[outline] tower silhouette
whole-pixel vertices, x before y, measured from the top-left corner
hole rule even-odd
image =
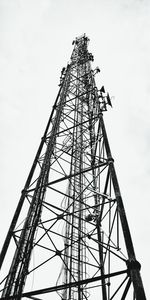
[[[84,35],[73,40],[74,46],[70,61],[66,68],[62,69],[58,94],[55,102],[45,131],[23,190],[2,249],[0,258],[1,274],[1,299],[13,299],[17,300],[24,299],[47,299],[78,300],[96,299],[109,300],[116,299],[145,300],[146,298],[140,274],[140,264],[136,259],[132,240],[114,166],[114,162],[110,148],[103,119],[103,114],[111,103],[110,94],[105,92],[104,86],[98,89],[95,83],[95,74],[100,71],[98,67],[93,71],[90,64],[94,57],[88,50],[89,39]]]

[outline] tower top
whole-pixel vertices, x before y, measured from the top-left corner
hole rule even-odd
[[[75,40],[73,40],[72,44],[75,45],[73,44],[77,44],[84,41],[85,42],[87,42],[91,40],[86,36],[85,32],[84,34],[80,36],[75,38]]]

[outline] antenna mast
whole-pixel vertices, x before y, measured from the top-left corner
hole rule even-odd
[[[111,104],[111,100],[109,94],[105,92],[104,86],[98,90],[95,81],[95,76],[99,69],[92,70],[91,63],[94,59],[92,54],[88,52],[89,38],[84,34],[73,41],[74,46],[70,62],[67,67],[62,69],[60,81],[60,88],[45,131],[23,190],[0,255],[1,277],[1,299],[50,299],[50,293],[55,292],[55,299],[70,300],[85,300],[98,298],[104,300],[122,300],[127,299],[146,300],[145,294],[140,274],[140,263],[137,261],[122,199],[103,118],[103,114]]]

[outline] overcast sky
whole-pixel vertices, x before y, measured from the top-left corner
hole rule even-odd
[[[0,154],[0,183],[1,203],[0,216],[1,222],[0,241],[3,241],[18,201],[42,135],[44,131],[50,112],[58,91],[60,72],[70,59],[73,39],[77,36],[86,33],[90,40],[89,48],[95,59],[92,67],[100,66],[101,72],[97,77],[97,85],[99,89],[103,84],[113,98],[113,107],[105,115],[106,125],[120,185],[137,257],[142,265],[142,276],[147,296],[150,296],[149,273],[150,261],[149,257],[150,249],[150,218],[149,214],[150,206],[149,188],[150,184],[150,70],[150,0],[144,0],[52,0],[0,0],[0,128],[1,132],[0,139],[1,143]]]

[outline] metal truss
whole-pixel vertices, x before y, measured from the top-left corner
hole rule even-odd
[[[98,91],[95,82],[95,75],[100,69],[92,70],[91,63],[93,56],[89,53],[87,48],[89,39],[84,35],[73,41],[74,47],[70,63],[61,72],[60,89],[34,161],[32,166],[11,224],[0,257],[0,266],[4,265],[1,274],[1,299],[50,299],[50,293],[54,293],[53,299],[74,300],[100,299],[107,300],[118,299],[122,300],[127,299],[145,300],[146,299],[140,275],[140,265],[135,256],[133,245],[120,191],[103,119],[103,112],[107,110],[107,104],[111,105],[109,94],[105,92],[104,86]]]

